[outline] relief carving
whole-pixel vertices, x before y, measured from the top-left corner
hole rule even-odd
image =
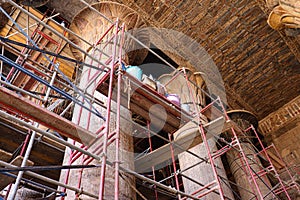
[[[272,132],[274,132],[280,128],[284,126],[290,121],[299,117],[300,115],[300,96],[299,96],[278,110],[276,112],[272,113],[262,120],[260,121],[259,126],[261,131],[265,136]]]

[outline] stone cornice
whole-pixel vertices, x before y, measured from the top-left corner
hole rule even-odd
[[[268,136],[272,135],[276,137],[277,136],[289,130],[297,125],[300,121],[300,96],[299,96],[294,99],[288,103],[286,104],[276,111],[270,114],[259,122],[259,128],[261,132],[264,136]]]

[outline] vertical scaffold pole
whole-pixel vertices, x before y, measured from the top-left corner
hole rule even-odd
[[[150,126],[150,122],[148,121],[147,121],[148,137],[150,152],[154,151],[153,150],[151,136]],[[157,187],[155,184],[154,186],[155,200],[158,200],[158,196]],[[155,171],[155,167],[153,166],[151,167],[152,169],[153,180],[156,181]]]
[[[172,134],[168,134],[170,143],[170,147],[171,153],[170,151],[171,155],[173,168],[175,180],[176,186],[176,188],[179,192],[180,188],[179,181],[178,179],[176,165],[175,161],[174,150],[172,142]],[[182,195],[178,194],[178,199],[181,200],[181,196]]]
[[[122,71],[122,57],[121,59],[122,53],[122,47],[124,40],[125,25],[123,22],[121,32],[121,37],[119,43],[119,53],[118,57],[119,61],[118,66],[117,81],[117,102],[116,125],[115,145],[115,157],[116,155],[115,162],[115,200],[119,200],[119,176],[120,160],[119,156],[120,144],[120,123],[121,116],[120,118],[121,112],[120,114],[121,104],[121,88],[122,74],[121,69]],[[113,45],[117,45],[118,31],[118,24],[117,22],[116,27],[117,29],[115,35],[115,44]]]
[[[100,184],[99,193],[99,200],[103,200],[104,193],[105,175],[106,171],[107,151],[108,139],[110,124],[111,109],[112,93],[113,87],[114,69],[115,63],[116,49],[117,37],[114,38],[114,43],[112,55],[112,59],[110,71],[109,87],[108,92],[107,106],[106,123],[106,130],[104,134],[103,143],[102,161],[101,166]],[[118,32],[119,27],[119,20],[117,19],[115,26],[116,32]]]
[[[30,138],[28,146],[26,151],[22,162],[21,167],[25,167],[29,158],[33,145],[34,145],[34,141],[36,136],[36,132],[34,131],[33,131]],[[17,178],[14,185],[10,195],[9,194],[8,200],[14,200],[16,196],[18,188],[24,173],[24,171],[20,171],[18,174]]]

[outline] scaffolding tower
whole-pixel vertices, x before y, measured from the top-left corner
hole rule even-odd
[[[0,58],[1,62],[0,99],[0,117],[12,129],[25,129],[26,136],[16,156],[4,151],[0,163],[1,188],[5,193],[5,199],[14,198],[20,185],[35,189],[65,200],[67,190],[74,191],[78,199],[82,194],[95,199],[104,199],[107,166],[114,168],[114,198],[119,199],[120,180],[127,176],[133,176],[136,181],[135,185],[129,183],[139,199],[147,199],[144,190],[139,191],[140,186],[152,190],[153,199],[159,199],[161,195],[173,199],[200,199],[212,193],[218,195],[220,199],[230,199],[223,191],[224,182],[231,188],[235,183],[219,175],[215,161],[229,151],[238,152],[240,162],[249,182],[253,187],[248,192],[254,194],[254,199],[265,199],[257,182],[272,179],[269,195],[274,199],[292,199],[289,190],[300,191],[299,185],[289,167],[281,157],[274,145],[265,146],[253,125],[243,129],[229,117],[223,102],[219,97],[213,98],[198,86],[211,102],[199,108],[192,94],[192,87],[198,87],[189,78],[185,68],[178,70],[162,59],[174,72],[174,78],[169,81],[176,81],[177,76],[184,77],[192,100],[191,105],[193,112],[184,111],[161,93],[126,72],[122,48],[125,38],[125,25],[115,20],[104,34],[93,44],[88,44],[92,50],[87,52],[66,38],[67,33],[74,35],[83,42],[88,43],[66,27],[52,20],[53,16],[39,15],[31,8],[22,7],[12,1],[8,1],[16,8],[12,13],[7,13],[4,9],[0,8],[10,21],[10,26],[5,35],[0,36],[2,51]],[[41,141],[54,148],[71,148],[71,153],[67,165],[50,165],[36,166],[29,158],[36,141]],[[120,119],[132,122],[134,128],[135,146],[136,151],[134,161],[136,170],[124,168],[120,159]],[[215,179],[206,185],[186,176],[184,172],[202,163],[209,163]],[[100,168],[99,194],[94,194],[82,187],[83,171],[91,168]],[[160,132],[154,131],[150,125],[149,109],[154,105],[158,105],[167,111],[165,121]],[[185,152],[199,159],[198,163],[188,169],[181,169],[178,160],[178,155]],[[91,59],[89,63],[76,60],[66,54],[63,49],[69,44]],[[39,172],[46,171],[67,171],[64,180],[54,180]],[[188,179],[199,186],[193,193],[186,193],[182,179]],[[92,116],[99,118],[104,124],[96,131],[91,131],[89,126]],[[206,149],[206,155],[195,155],[189,149],[202,142]],[[258,141],[259,146],[253,146],[251,155],[240,142],[253,139]],[[88,81],[84,87],[79,87],[79,75],[83,73],[82,66],[89,68],[87,72]],[[127,108],[141,120],[123,119],[121,107]],[[79,169],[77,187],[69,185],[70,171]],[[274,160],[280,164],[282,170],[288,174],[289,180],[283,180],[277,167],[273,164]],[[79,106],[79,114],[76,120],[70,121],[74,106]],[[107,157],[107,150],[111,145],[115,150],[114,161]],[[213,140],[220,146],[217,151],[210,149],[209,140]],[[261,169],[257,172],[250,166],[258,160],[263,160],[263,164],[257,163]],[[111,45],[113,50],[111,56],[104,52],[106,45]],[[16,61],[5,55],[4,50],[17,55]],[[105,103],[94,94],[99,93],[107,97]],[[21,23],[19,15],[25,16],[28,23]],[[86,117],[86,126],[80,125],[81,117]],[[182,137],[175,137],[184,130],[188,132]],[[242,199],[237,192],[233,191],[236,199]],[[88,112],[88,116],[80,116],[83,111]],[[113,114],[115,126],[110,126]],[[192,141],[190,146],[186,147],[186,141]],[[155,119],[162,120],[162,116],[156,115]],[[150,53],[157,54],[144,45]],[[87,88],[92,88],[92,93],[87,93]],[[231,137],[223,138],[224,132]],[[6,74],[4,68],[10,69]],[[99,108],[106,112],[99,112]],[[93,164],[95,160],[100,164]],[[20,37],[25,42],[20,42]],[[4,159],[5,155],[10,159]]]

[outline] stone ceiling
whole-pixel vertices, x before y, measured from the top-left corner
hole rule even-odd
[[[232,108],[246,109],[257,115],[260,120],[300,94],[300,66],[299,62],[300,58],[299,37],[295,36],[291,37],[286,36],[284,32],[271,29],[267,23],[267,15],[268,11],[263,0],[257,0],[255,1],[247,0],[162,0],[114,0],[129,6],[138,12],[151,27],[164,28],[175,30],[183,33],[192,38],[209,53],[219,70],[224,81],[228,103]],[[78,0],[52,0],[46,6],[53,8],[69,21],[71,21],[75,14],[86,6]],[[175,58],[173,59],[181,65],[185,65],[186,61],[181,61]],[[90,0],[89,3],[96,2]]]

